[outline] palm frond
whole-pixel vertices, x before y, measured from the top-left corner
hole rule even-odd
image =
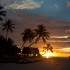
[[[5,26],[2,30],[4,31],[6,29]]]
[[[42,39],[45,44],[46,42],[46,40],[43,36]]]
[[[0,11],[0,15],[2,16],[6,16],[6,11]]]
[[[4,7],[0,5],[0,9],[3,9]]]

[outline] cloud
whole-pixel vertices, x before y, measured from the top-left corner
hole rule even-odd
[[[52,42],[61,43],[68,43],[69,42],[70,44],[70,36],[50,36],[50,40],[49,38],[48,42]]]
[[[55,49],[56,50],[60,52],[69,53],[70,53],[70,47],[65,48]]]
[[[70,41],[57,41],[51,40],[47,42],[53,42],[62,43],[66,43],[70,42]]]
[[[59,9],[59,5],[58,4],[54,4],[54,7],[57,9]]]
[[[70,7],[70,0],[67,0],[67,7]]]
[[[33,9],[40,8],[43,2],[44,1],[37,2],[39,1],[29,0],[19,0],[21,1],[18,0],[10,4],[5,5],[5,8],[11,9],[9,8],[14,9]]]
[[[66,30],[64,31],[66,32],[70,32],[70,29]]]
[[[69,36],[51,36],[51,38],[69,38]]]

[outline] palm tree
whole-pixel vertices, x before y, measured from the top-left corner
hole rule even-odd
[[[3,9],[3,6],[0,6],[0,20],[2,21],[3,20],[1,16],[6,16],[6,11],[1,10]]]
[[[34,37],[34,32],[29,28],[28,28],[24,30],[25,31],[20,34],[23,35],[22,40],[23,40],[23,44],[21,48],[23,48],[24,44],[27,42],[31,43],[33,41]]]
[[[7,20],[3,25],[3,30],[2,28],[3,32],[5,29],[7,33],[6,34],[6,41],[8,37],[8,33],[10,32],[13,32],[13,29],[15,29],[14,25],[15,25],[14,23],[13,25],[11,20]]]
[[[47,47],[43,47],[43,50],[44,54],[49,51],[53,53],[53,47],[49,44],[47,44]]]
[[[38,24],[37,29],[34,30],[35,34],[34,36],[36,37],[34,37],[35,41],[31,44],[28,46],[34,45],[32,44],[37,43],[41,38],[45,44],[46,42],[46,41],[49,37],[49,35],[50,33],[46,31],[46,27],[44,26],[43,25],[43,24],[40,25],[39,26]]]
[[[7,42],[8,44],[12,45],[16,42],[10,38],[8,38]]]

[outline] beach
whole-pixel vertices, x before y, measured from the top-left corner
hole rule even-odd
[[[70,70],[70,59],[68,58],[50,58],[46,59],[48,58],[43,58],[43,61],[39,62],[31,63],[25,64],[21,63],[23,64],[19,63],[0,63],[0,70]]]

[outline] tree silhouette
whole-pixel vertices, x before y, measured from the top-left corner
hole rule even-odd
[[[13,43],[15,43],[14,40],[13,40],[10,38],[8,38],[7,42],[9,50],[9,55],[12,56],[16,56],[20,51],[21,50],[17,47],[18,46]]]
[[[49,37],[49,35],[50,33],[46,31],[46,27],[42,24],[40,25],[39,26],[38,24],[37,29],[34,30],[34,35],[35,33],[34,37],[35,41],[28,46],[30,46],[34,44],[35,43],[37,43],[41,38],[45,44],[46,42],[46,41]]]
[[[47,47],[43,47],[43,52],[45,53],[49,51],[53,53],[53,47],[49,44],[47,44]]]
[[[4,53],[4,49],[6,45],[7,42],[5,38],[1,35],[0,36],[0,57],[3,57]]]
[[[9,32],[13,32],[13,29],[15,29],[14,25],[16,25],[12,23],[12,20],[7,20],[3,25],[3,30],[2,28],[3,31],[6,30],[6,40],[8,38],[8,34]]]
[[[21,33],[22,36],[23,34],[22,41],[23,39],[23,43],[22,48],[26,42],[32,43],[31,42],[33,41],[34,37],[34,32],[29,28],[27,29],[25,29],[24,32]]]
[[[2,6],[0,6],[0,20],[2,21],[3,20],[1,16],[6,16],[6,11],[1,10],[5,8]]]
[[[3,36],[0,36],[0,57],[7,56],[16,56],[20,51],[21,50],[17,47],[18,46],[14,44],[14,40],[13,40],[10,38],[9,37],[7,41]]]

